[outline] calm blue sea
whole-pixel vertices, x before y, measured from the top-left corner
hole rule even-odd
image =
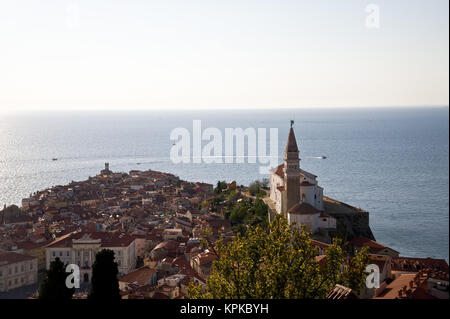
[[[326,195],[370,211],[370,224],[377,241],[395,249],[405,256],[449,258],[449,108],[437,108],[281,110],[241,111],[96,112],[60,113],[36,113],[0,115],[0,204],[20,204],[21,199],[36,190],[76,180],[83,180],[98,173],[107,161],[114,171],[154,169],[173,173],[186,180],[215,183],[219,179],[246,184],[263,177],[258,173],[259,164],[174,164],[168,159],[173,142],[169,139],[171,130],[181,126],[192,132],[192,120],[202,120],[202,128],[217,127],[224,133],[224,128],[278,128],[280,163],[291,119],[295,119],[295,131],[302,161],[301,167],[317,175]],[[326,159],[314,158],[326,155]]]

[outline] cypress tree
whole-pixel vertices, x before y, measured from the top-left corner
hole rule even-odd
[[[95,261],[92,267],[91,289],[87,299],[104,300],[114,300],[121,299],[118,281],[118,266],[114,259],[114,253],[112,250],[104,249],[96,254]]]
[[[62,261],[58,257],[55,260],[51,262],[49,270],[46,270],[46,277],[42,283],[39,289],[39,299],[56,300],[67,300],[72,298],[74,292],[74,288],[69,289],[66,285],[66,279],[69,274],[65,272],[65,266]]]

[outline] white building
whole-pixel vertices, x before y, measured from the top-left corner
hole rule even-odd
[[[318,185],[317,176],[299,168],[300,164],[299,151],[291,121],[291,126],[285,151],[284,163],[271,170],[270,179],[270,198],[277,213],[282,214],[288,219],[289,223],[295,223],[298,225],[304,225],[315,234],[320,228],[336,229],[336,220],[332,217],[324,213],[323,194],[323,188]]]
[[[79,232],[59,239],[48,245],[46,249],[46,268],[49,269],[51,262],[57,258],[66,264],[77,264],[80,268],[80,277],[83,282],[89,282],[92,274],[92,264],[94,263],[96,253],[103,249],[107,249],[112,250],[115,254],[115,261],[118,265],[119,275],[126,274],[136,267],[136,242],[134,237],[127,234],[119,232],[115,233],[105,232]]]
[[[0,250],[0,292],[5,292],[17,288],[37,283],[38,277],[38,258],[13,252],[5,251]]]

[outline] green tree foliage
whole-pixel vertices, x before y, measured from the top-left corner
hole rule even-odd
[[[249,185],[248,190],[250,194],[250,195],[255,196],[259,196],[259,197],[267,195],[266,194],[266,193],[263,189],[265,184],[263,182],[259,181],[254,181]]]
[[[223,190],[227,189],[227,183],[224,181],[218,181],[215,190],[214,188],[214,193],[216,194],[220,194],[222,191]]]
[[[218,257],[207,280],[206,291],[201,291],[200,286],[190,285],[189,294],[191,298],[254,298],[258,299],[307,298],[325,298],[327,294],[337,283],[355,288],[365,281],[365,267],[368,261],[368,255],[366,250],[359,251],[353,258],[348,259],[346,250],[341,245],[341,240],[335,240],[326,250],[326,262],[321,266],[316,259],[319,253],[305,229],[299,230],[293,225],[289,225],[284,217],[277,216],[265,231],[261,226],[249,227],[246,236],[236,235],[231,242],[226,243],[222,240],[217,241],[212,249]]]
[[[108,249],[104,249],[96,254],[95,261],[92,267],[92,272],[91,289],[88,297],[89,299],[106,300],[104,299],[113,300],[121,299],[119,291],[119,286],[117,277],[118,275],[118,266],[114,259],[114,252]]]
[[[261,187],[264,189],[269,189],[269,186],[270,182],[268,178],[263,178],[261,182]]]
[[[55,260],[51,262],[49,270],[46,270],[46,277],[41,284],[39,290],[39,294],[38,298],[48,300],[67,300],[72,298],[74,292],[74,288],[69,289],[66,285],[66,279],[69,274],[65,272],[65,266],[62,261],[58,257]]]
[[[264,228],[266,228],[268,224],[268,208],[264,201],[258,198],[257,197],[254,201],[251,197],[247,199],[243,199],[239,202],[234,205],[229,209],[226,210],[224,214],[225,218],[229,219],[231,223],[234,230],[235,231],[241,234],[244,234],[247,226],[251,226],[260,225]]]

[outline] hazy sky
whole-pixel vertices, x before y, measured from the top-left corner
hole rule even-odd
[[[235,0],[162,0],[158,1],[108,0],[0,0],[0,111],[10,111],[14,109],[90,109],[247,108],[364,106],[449,105],[449,33],[448,0],[308,0]],[[371,3],[379,5],[380,24],[378,29],[366,27],[366,6]]]

